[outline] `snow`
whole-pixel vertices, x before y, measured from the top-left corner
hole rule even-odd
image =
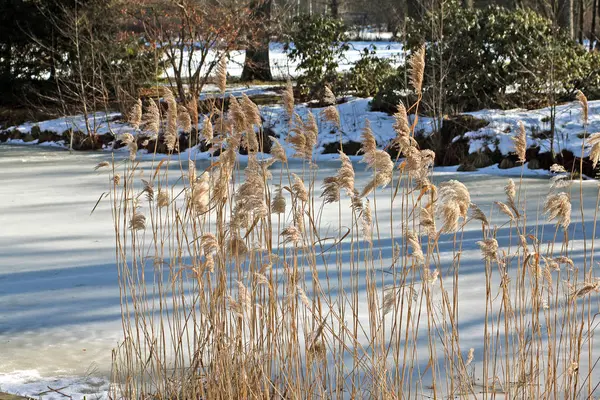
[[[488,149],[492,151],[499,150],[501,154],[508,155],[514,151],[513,137],[517,134],[519,121],[523,122],[526,130],[528,147],[537,146],[541,152],[550,152],[550,140],[543,132],[549,132],[551,107],[534,110],[483,110],[466,114],[487,121],[488,125],[480,129],[457,136],[453,140],[466,139],[469,144],[469,154]],[[313,108],[306,104],[298,104],[295,108],[296,113],[305,119],[310,111],[318,120],[320,133],[314,155],[317,160],[334,160],[338,155],[323,154],[325,146],[340,142],[340,136],[343,143],[359,142],[366,120],[369,120],[378,145],[383,149],[396,135],[393,127],[394,121],[393,116],[380,112],[370,111],[370,98],[360,98],[348,97],[346,101],[336,106],[340,115],[341,125],[340,129],[319,118],[324,108]],[[554,151],[568,150],[579,156],[581,152],[583,133],[587,135],[600,131],[600,101],[589,101],[589,122],[586,128],[582,122],[581,107],[578,102],[565,103],[556,107],[556,118]],[[288,135],[289,127],[288,118],[282,105],[265,105],[259,107],[264,122],[263,126],[272,130],[286,150],[290,158],[294,152],[285,142],[284,138]],[[37,123],[26,123],[9,129],[17,129],[22,132],[30,132],[34,125],[38,125],[40,129],[60,133],[70,128],[85,132],[86,126],[85,119],[82,115],[66,117]],[[99,134],[111,132],[117,135],[128,132],[135,134],[134,130],[125,123],[114,121],[121,115],[117,113],[94,113],[87,117],[88,122]],[[227,95],[275,94],[273,86],[261,86],[237,87],[228,88]],[[414,130],[418,135],[429,136],[437,130],[438,121],[432,117],[419,116]],[[183,153],[206,159],[211,158],[209,153],[201,154],[194,148]],[[68,147],[68,138],[62,143],[43,143],[44,146]],[[33,145],[37,144],[37,140],[26,143],[19,139],[13,139],[8,143]],[[205,97],[215,96],[209,92],[201,95]],[[414,115],[409,115],[410,123],[414,123]],[[589,154],[589,148],[585,146],[584,155]],[[104,151],[113,151],[109,145]],[[146,150],[141,150],[139,154],[143,156]]]
[[[486,147],[493,151],[497,148],[503,155],[507,155],[514,150],[512,139],[518,131],[518,122],[522,121],[526,129],[528,147],[538,146],[542,152],[550,152],[550,139],[539,134],[549,132],[551,128],[550,119],[552,111],[550,106],[542,109],[532,110],[517,109],[509,110],[483,110],[466,114],[488,121],[490,125],[473,132],[467,132],[462,136],[470,141],[469,152],[473,153]],[[590,101],[588,105],[589,109],[589,122],[587,128],[583,125],[581,105],[577,102],[572,102],[559,105],[555,109],[556,114],[554,151],[569,150],[579,157],[581,150],[583,133],[591,134],[600,131],[600,101]]]
[[[106,398],[112,350],[121,338],[119,295],[115,266],[113,230],[108,202],[101,202],[92,215],[91,210],[106,188],[108,178],[105,171],[92,171],[97,162],[111,158],[107,153],[78,153],[71,155],[63,150],[17,146],[0,146],[0,265],[0,390],[36,396],[53,388],[76,398]],[[480,371],[483,336],[485,285],[484,271],[477,242],[481,238],[480,225],[471,222],[465,228],[461,259],[459,302],[461,306],[459,317],[461,348],[475,347],[475,367]],[[489,216],[492,224],[500,227],[497,234],[501,246],[506,247],[513,230],[505,225],[507,218],[491,207],[494,201],[504,198],[505,176],[495,176],[499,173],[515,176],[535,173],[525,168],[498,170],[491,167],[472,173],[455,173],[454,167],[435,169],[433,179],[436,184],[449,179],[459,179],[469,188],[472,198]],[[382,251],[381,265],[389,265],[394,238],[398,238],[402,227],[389,222],[390,206],[380,201],[378,211],[381,238],[374,245]],[[527,212],[535,217],[549,188],[547,176],[524,177],[520,195],[528,199]],[[569,248],[576,265],[581,263],[584,255],[579,212],[573,212]],[[451,235],[440,238],[440,267],[444,277],[455,255]],[[583,182],[585,215],[593,215],[599,186],[594,182]],[[337,203],[324,207],[321,229],[335,232],[337,225]],[[529,227],[528,233],[541,233],[544,240],[552,239],[554,224],[539,221]],[[317,184],[336,171],[340,162],[318,162]],[[371,177],[363,164],[355,164],[357,187],[362,188]],[[363,327],[368,323],[366,295],[360,292],[358,314]],[[291,161],[289,171],[300,173],[303,164]],[[574,185],[573,210],[579,210],[577,191],[579,187]],[[62,395],[52,392],[40,396],[44,399],[60,399]],[[392,187],[377,193],[382,198],[389,197]],[[590,221],[586,221],[587,233],[594,232]],[[150,161],[142,161],[140,168],[150,168]],[[390,283],[391,277],[385,275],[381,285]],[[426,364],[427,350],[418,361]],[[342,199],[342,210],[349,205],[347,199]],[[198,169],[206,167],[206,162],[198,161]],[[445,286],[451,288],[451,278],[446,278]],[[497,288],[500,282],[493,280],[492,287]],[[323,272],[323,265],[318,265],[319,273]],[[439,291],[434,302],[439,301]]]
[[[87,132],[87,126],[89,126],[91,131],[97,134],[104,134],[113,131],[118,131],[122,133],[134,131],[124,123],[115,122],[114,120],[121,117],[121,113],[115,112],[106,113],[104,112],[95,112],[86,116],[82,115],[69,116],[38,122],[28,122],[20,125],[7,128],[8,131],[15,129],[23,133],[30,133],[33,127],[36,126],[42,131],[48,131],[61,134],[69,130]]]
[[[365,49],[375,49],[375,54],[379,57],[392,59],[396,62],[400,62],[404,56],[403,47],[401,43],[390,41],[351,41],[347,43],[350,47],[339,61],[338,72],[347,71],[352,67],[354,63],[360,59]],[[289,60],[283,43],[270,42],[269,54],[271,70],[274,78],[284,80],[289,78],[298,76],[300,71],[297,71],[297,65]],[[230,77],[240,77],[242,73],[245,57],[245,50],[235,50],[228,53],[227,72]],[[195,69],[199,64],[201,57],[198,52],[194,52],[191,57],[191,61],[192,69]],[[167,66],[161,77],[165,78],[174,76],[174,71],[172,67]],[[215,59],[215,52],[209,52],[205,66],[209,65],[211,61]],[[184,59],[186,63],[189,58],[189,51],[184,50]],[[187,78],[187,67],[182,72],[183,76]]]

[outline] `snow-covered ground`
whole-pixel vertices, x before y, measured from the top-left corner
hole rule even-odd
[[[514,151],[513,138],[518,131],[518,122],[523,121],[527,135],[528,147],[537,146],[543,152],[550,152],[550,140],[546,133],[550,131],[550,107],[536,110],[484,110],[466,113],[488,122],[487,126],[478,130],[465,133],[462,137],[468,139],[470,145],[469,152],[473,153],[488,148],[493,151],[497,149],[505,156]],[[370,111],[369,98],[351,98],[346,102],[337,106],[340,116],[341,130],[323,121],[318,117],[324,109],[318,108],[310,108],[305,104],[296,105],[296,112],[304,118],[311,111],[319,122],[320,135],[315,150],[316,159],[326,160],[338,156],[323,153],[325,145],[339,143],[341,137],[343,142],[360,142],[360,136],[366,120],[369,120],[379,146],[383,148],[397,135],[393,129],[394,118],[386,113]],[[583,135],[600,131],[600,101],[589,101],[589,125],[584,127],[581,117],[581,108],[578,102],[572,102],[556,106],[556,130],[554,151],[569,150],[580,156]],[[280,139],[282,145],[287,146],[284,140],[288,133],[289,125],[285,112],[281,105],[266,105],[260,107],[264,127],[271,129]],[[85,132],[86,126],[84,116],[73,116],[35,123],[28,123],[10,128],[26,133],[36,124],[40,129],[60,133],[70,128]],[[120,115],[116,113],[96,113],[88,117],[88,125],[96,128],[97,133],[101,134],[111,131],[118,135],[126,132],[135,133],[126,123],[112,121]],[[439,122],[432,118],[420,116],[415,128],[416,134],[428,136],[438,129]],[[249,88],[228,88],[231,95],[271,93],[271,88],[253,87]],[[60,143],[45,143],[46,146],[54,145],[68,148],[68,138]],[[25,143],[17,139],[8,141],[14,144],[37,144],[37,140]],[[210,154],[206,153],[199,158],[208,158]],[[287,150],[290,156],[293,152],[288,146]],[[414,115],[410,115],[411,123],[414,119]],[[585,156],[589,152],[586,147]]]
[[[63,150],[0,145],[0,288],[0,390],[36,396],[43,392],[42,399],[62,399],[62,395],[48,388],[57,389],[76,398],[104,398],[108,387],[111,352],[121,338],[119,294],[115,264],[113,230],[108,202],[101,202],[92,215],[92,209],[107,186],[107,172],[93,171],[94,164],[111,156],[104,153],[77,153],[72,155]],[[476,347],[475,366],[479,361],[483,334],[485,287],[484,268],[476,241],[480,239],[480,224],[472,223],[466,226],[461,256],[461,280],[459,325],[465,348]],[[490,175],[484,171],[456,174],[454,167],[435,170],[433,179],[437,183],[450,179],[459,179],[469,188],[472,198],[491,218],[491,223],[502,227],[507,218],[491,207],[494,201],[503,198],[506,177]],[[521,195],[527,198],[527,213],[536,216],[549,187],[548,178],[524,178]],[[570,254],[577,265],[583,259],[579,212],[573,212],[570,233]],[[584,182],[585,215],[594,215],[598,185],[594,182]],[[440,240],[441,261],[444,272],[453,258],[451,237]],[[335,173],[340,163],[320,161],[317,182]],[[357,187],[363,187],[370,177],[363,164],[355,164]],[[374,246],[390,248],[390,229],[383,228]],[[380,203],[379,220],[382,227],[390,227],[389,208]],[[541,221],[531,225],[532,232],[546,229],[551,235],[554,227]],[[506,244],[510,230],[504,225],[497,234],[501,246]],[[323,224],[337,226],[337,213],[324,214]],[[302,163],[290,162],[291,172],[299,172]],[[501,172],[519,177],[521,167]],[[580,209],[576,194],[573,200],[573,210]],[[203,161],[198,161],[198,170],[208,165]],[[390,187],[383,191],[382,198],[389,196]],[[143,161],[140,167],[148,168],[151,162]],[[588,238],[593,230],[588,220]]]
[[[352,41],[348,42],[350,48],[339,61],[338,71],[348,71],[361,57],[365,49],[374,50],[378,57],[391,59],[395,62],[400,62],[404,56],[403,47],[401,43],[390,41]],[[297,64],[290,61],[282,43],[272,42],[269,49],[270,55],[270,65],[273,76],[277,79],[285,79],[298,76],[300,71],[296,70]],[[227,72],[230,77],[240,77],[242,73],[245,57],[245,50],[236,50],[229,53],[227,65]],[[186,64],[190,61],[193,71],[199,64],[201,57],[198,52],[193,52],[190,59],[189,51],[184,51],[183,59]],[[166,69],[162,74],[163,78],[174,77],[173,68],[167,65]],[[215,53],[210,52],[205,65],[208,65],[210,61],[215,59]],[[187,77],[187,67],[183,73],[183,77]]]

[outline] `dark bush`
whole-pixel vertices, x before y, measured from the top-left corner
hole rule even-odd
[[[348,89],[358,96],[363,97],[371,97],[378,93],[386,80],[391,76],[395,75],[395,71],[392,65],[392,60],[376,57],[376,48],[374,45],[371,49],[365,48],[360,60],[356,62],[347,75],[347,85]]]
[[[511,10],[498,6],[490,6],[484,9],[464,9],[459,2],[452,1],[444,9],[444,14],[434,13],[417,21],[409,21],[407,32],[407,42],[409,51],[426,43],[426,65],[423,92],[423,110],[432,110],[435,104],[437,113],[447,113],[493,107],[538,107],[549,103],[551,99],[569,99],[576,89],[581,89],[591,98],[597,93],[599,85],[600,57],[597,53],[591,53],[554,27],[551,21],[529,9],[517,9]],[[387,111],[388,105],[394,103],[396,94],[406,92],[404,70],[400,68],[395,78],[388,78],[372,103],[374,108]],[[429,25],[432,20],[444,20],[442,36],[439,32],[433,32]]]

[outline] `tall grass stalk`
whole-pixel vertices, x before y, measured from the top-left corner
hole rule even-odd
[[[541,215],[528,218],[523,180],[508,181],[505,200],[497,203],[499,213],[493,219],[472,202],[467,186],[456,180],[435,184],[431,174],[435,153],[419,149],[402,104],[396,118],[397,137],[393,144],[403,158],[393,161],[387,153],[378,149],[370,125],[363,132],[363,161],[373,175],[363,188],[355,178],[355,165],[341,152],[339,171],[321,181],[313,155],[319,134],[315,117],[303,118],[294,113],[291,86],[287,86],[285,107],[291,125],[288,141],[302,164],[291,165],[276,138],[271,157],[263,157],[260,115],[250,99],[232,100],[228,112],[213,110],[211,117],[216,116],[214,138],[210,118],[204,120],[215,156],[203,164],[173,154],[147,168],[132,158],[112,164],[110,180],[124,339],[113,355],[113,398],[435,398],[543,398],[588,398],[597,392],[593,335],[597,322],[597,305],[590,297],[600,290],[590,253],[584,253],[584,270],[570,258],[571,187],[550,189],[542,211],[554,227],[553,240],[543,233]],[[475,233],[481,254],[480,272],[482,277],[480,341],[474,341],[466,323],[470,309],[458,299],[471,289],[463,286],[464,254]],[[176,115],[154,118],[172,143]],[[518,156],[524,161],[526,141],[523,128],[516,141]],[[334,108],[324,117],[339,125]],[[467,232],[467,223],[482,228]]]

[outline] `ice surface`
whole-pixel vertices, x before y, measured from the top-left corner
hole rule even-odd
[[[0,291],[0,390],[36,396],[43,392],[43,399],[62,398],[60,394],[50,391],[49,387],[78,398],[106,395],[112,350],[121,338],[119,291],[114,261],[113,232],[108,202],[101,202],[94,213],[90,213],[100,195],[105,191],[108,177],[105,171],[95,172],[93,166],[109,154],[87,153],[70,154],[62,150],[0,145]],[[461,346],[476,348],[476,355],[480,354],[483,335],[485,284],[483,265],[477,241],[480,237],[478,223],[466,225],[461,255],[459,303],[460,307]],[[497,236],[502,247],[511,235],[505,217],[492,207],[493,202],[504,197],[503,189],[507,178],[488,174],[502,173],[518,177],[526,169],[496,170],[492,168],[474,173],[456,174],[453,167],[436,170],[433,178],[436,183],[450,179],[459,179],[469,188],[472,198],[499,228]],[[528,199],[528,212],[535,216],[549,188],[548,177],[525,177],[520,195]],[[382,261],[391,259],[392,240],[390,232],[398,235],[400,227],[389,223],[390,206],[380,201],[378,211],[382,237],[375,243],[383,253]],[[573,212],[573,222],[570,229],[570,254],[577,265],[584,256],[579,212]],[[583,182],[585,215],[593,215],[598,189],[596,182]],[[450,235],[440,238],[441,266],[444,274],[453,259],[453,241]],[[336,230],[338,212],[326,212],[332,207],[337,210],[337,205],[328,205],[323,214],[323,229]],[[337,169],[339,162],[320,161],[317,183]],[[529,233],[542,232],[551,237],[554,231],[553,223],[530,222]],[[355,164],[357,187],[362,188],[370,177],[363,164]],[[360,302],[358,311],[361,322],[367,321],[366,302]],[[579,210],[577,183],[574,188],[573,210]],[[291,162],[291,171],[299,172],[302,163]],[[586,222],[588,237],[594,232],[591,222]],[[381,195],[384,199],[392,188],[386,188]],[[149,161],[143,161],[141,167],[148,167]],[[362,292],[358,298],[367,301]]]

